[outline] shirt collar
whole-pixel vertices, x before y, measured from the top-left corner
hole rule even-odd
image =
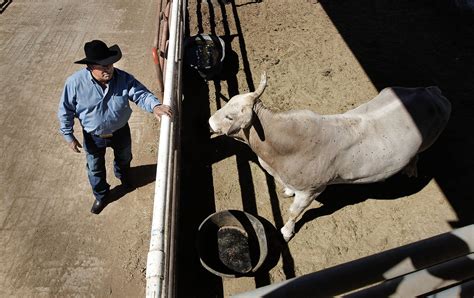
[[[99,83],[93,76],[91,70],[87,67],[86,69],[88,74],[87,75],[90,81],[97,85],[99,85]],[[112,78],[108,83],[107,85],[110,86],[111,83],[116,79],[117,75],[117,70],[118,69],[114,68],[114,72]]]

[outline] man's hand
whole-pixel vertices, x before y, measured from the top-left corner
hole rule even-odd
[[[78,153],[82,152],[78,149],[81,148],[82,148],[82,146],[75,137],[73,137],[74,139],[70,142],[68,143],[69,147],[75,152]]]
[[[172,111],[171,107],[167,105],[158,105],[153,108],[153,113],[158,120],[161,120],[161,116],[164,115],[166,115],[170,117],[171,118],[173,114]]]

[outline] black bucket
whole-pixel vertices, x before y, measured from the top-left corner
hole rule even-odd
[[[267,243],[267,239],[263,225],[257,218],[246,212],[235,210],[225,210],[211,215],[204,220],[199,227],[198,232],[198,248],[201,264],[209,271],[219,276],[228,277],[235,277],[253,274],[258,270],[266,259],[268,250]]]
[[[211,80],[212,79],[221,72],[223,63],[225,56],[225,43],[221,38],[215,35],[205,34],[198,34],[187,39],[184,44],[185,50],[185,63],[189,66],[197,70],[201,77],[207,80]]]

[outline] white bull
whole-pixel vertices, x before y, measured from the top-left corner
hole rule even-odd
[[[432,145],[447,124],[451,110],[450,102],[443,96],[438,87],[416,88],[402,88],[396,87],[383,89],[373,100],[343,114],[329,115],[320,115],[308,110],[295,110],[277,113],[267,109],[259,99],[266,86],[266,75],[262,74],[260,85],[255,92],[236,95],[223,107],[210,117],[209,124],[213,132],[229,136],[248,144],[256,154],[262,167],[284,186],[286,196],[296,195],[289,209],[290,215],[289,219],[280,231],[287,242],[294,234],[295,221],[317,196],[321,194],[328,184],[351,183],[370,183],[383,180],[405,168],[407,174],[416,175],[416,166],[417,154]]]

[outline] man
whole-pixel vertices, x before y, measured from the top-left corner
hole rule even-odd
[[[105,154],[107,146],[114,150],[114,173],[126,189],[133,189],[130,179],[129,169],[132,158],[130,128],[128,124],[132,111],[129,105],[130,100],[146,111],[151,112],[159,119],[164,115],[171,117],[172,113],[170,107],[162,104],[149,90],[131,75],[113,66],[122,56],[120,48],[116,45],[109,47],[101,40],[92,40],[84,45],[85,58],[74,63],[84,64],[88,67],[76,72],[67,79],[59,104],[58,115],[60,126],[60,130],[71,149],[75,152],[80,152],[81,145],[73,133],[74,118],[77,117],[82,127],[84,149],[86,153],[88,177],[95,197],[91,212],[98,215],[106,205],[110,187],[106,180]]]

